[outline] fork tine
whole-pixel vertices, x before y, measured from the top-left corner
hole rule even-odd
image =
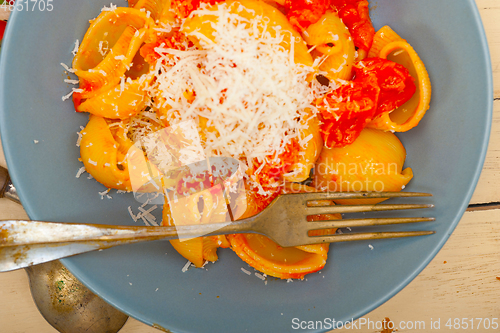
[[[383,198],[406,197],[421,197],[432,196],[432,194],[420,192],[310,192],[304,193],[295,194],[303,197],[306,201],[321,200],[348,199],[360,199]]]
[[[413,223],[428,222],[435,221],[435,218],[431,217],[411,217],[407,218],[377,218],[355,219],[334,220],[326,221],[319,221],[309,222],[308,225],[311,228],[308,230],[313,230],[335,228],[360,227],[363,226],[368,226],[389,225],[398,224]]]
[[[376,211],[396,210],[413,209],[418,209],[431,208],[435,206],[432,204],[374,204],[370,205],[334,205],[328,206],[312,207],[308,206],[305,211],[307,215],[334,214],[365,212]]]
[[[379,239],[398,238],[406,237],[423,236],[428,235],[435,234],[435,231],[406,231],[404,232],[378,232],[364,233],[342,234],[338,234],[327,236],[315,236],[309,237],[308,244],[323,243],[327,243],[346,242],[350,241],[371,240]]]

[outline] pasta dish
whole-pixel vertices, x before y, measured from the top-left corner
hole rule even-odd
[[[279,194],[312,191],[401,191],[413,176],[411,168],[403,169],[406,151],[394,132],[408,131],[417,125],[429,107],[431,88],[425,66],[411,45],[387,25],[375,32],[370,19],[367,0],[128,0],[128,7],[106,6],[93,21],[76,49],[72,67],[80,85],[71,92],[75,111],[89,113],[89,121],[81,133],[80,154],[86,171],[106,187],[129,192],[162,193],[163,225],[172,225],[231,221],[258,214]],[[283,248],[264,236],[253,233],[172,240],[173,247],[196,267],[218,260],[217,248],[230,248],[249,265],[264,274],[284,279],[299,278],[322,269],[326,265],[329,243]],[[337,215],[308,216],[311,221],[342,218]],[[336,233],[335,229],[314,231],[319,234]],[[347,200],[328,204],[352,204]]]

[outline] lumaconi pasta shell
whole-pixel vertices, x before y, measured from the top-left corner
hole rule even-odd
[[[258,234],[235,234],[227,236],[231,244],[232,250],[244,261],[254,268],[268,275],[284,279],[292,278],[301,279],[307,274],[321,270],[326,263],[326,255],[306,252],[295,247],[281,247],[266,237]]]
[[[312,66],[313,61],[306,44],[299,33],[293,27],[284,14],[272,6],[262,1],[250,0],[243,0],[235,1],[230,0],[208,7],[208,10],[217,10],[218,6],[224,5],[228,5],[232,13],[239,15],[243,18],[242,22],[254,19],[259,16],[264,18],[262,21],[267,23],[265,32],[275,37],[278,30],[282,31],[283,40],[280,44],[285,50],[291,50],[293,41],[294,58],[295,62],[308,66]],[[209,40],[214,42],[214,28],[212,24],[218,16],[206,14],[189,17],[182,26],[182,30],[196,45],[200,45],[200,34],[204,36],[204,40]],[[260,29],[259,34],[265,33]]]
[[[129,126],[130,119],[117,121],[109,125],[109,129],[115,140],[117,145],[118,155],[121,159],[121,165],[127,169],[133,192],[147,193],[156,192],[162,192],[164,188],[168,187],[168,181],[163,176],[156,165],[149,160],[145,155],[143,149],[139,144],[132,141],[129,136],[133,137],[134,126]],[[154,132],[160,130],[159,125],[153,122],[149,122],[149,131]]]
[[[412,46],[400,37],[394,32],[389,27],[384,27],[383,33],[377,33],[374,39],[375,50],[378,50],[378,57],[394,61],[404,66],[410,71],[410,75],[415,79],[417,88],[415,93],[410,100],[398,108],[388,113],[382,113],[372,120],[367,126],[387,131],[405,132],[418,125],[418,124],[425,114],[429,107],[431,96],[431,85],[428,73],[424,64]]]
[[[176,185],[172,190],[177,193],[171,196],[167,193],[163,210],[163,220],[161,224],[171,226],[188,224],[188,225],[208,223],[229,222],[228,205],[226,200],[218,184],[207,189],[201,187],[195,187],[195,193],[189,192],[189,195],[178,194]],[[196,267],[200,267],[207,261],[216,261],[218,257],[216,251],[219,247],[227,248],[230,244],[226,237],[222,236],[205,236],[188,239],[170,240],[172,246],[184,257],[193,263]],[[193,178],[186,170],[186,173],[180,173],[178,180]],[[202,206],[199,202],[203,202]]]
[[[218,258],[216,251],[218,247],[229,248],[229,242],[224,235],[220,236],[211,236],[199,237],[187,240],[171,240],[170,243],[178,253],[188,260],[197,267],[202,267],[206,261],[215,262]],[[170,206],[166,200],[162,212],[163,219],[162,220],[162,225],[167,226],[175,226],[174,222],[171,216]]]
[[[203,266],[205,260],[203,254],[203,240],[200,236],[200,238],[196,238],[184,241],[176,240],[170,240],[170,244],[173,246],[176,251],[198,268]]]
[[[107,187],[125,191],[144,192],[152,192],[163,191],[156,183],[161,183],[161,175],[157,168],[147,160],[142,150],[136,147],[126,136],[122,131],[110,129],[107,121],[102,117],[90,115],[89,121],[82,132],[82,138],[80,144],[80,154],[86,170],[91,175],[99,182]]]
[[[163,192],[164,183],[162,175],[155,165],[148,160],[144,155],[142,149],[139,149],[136,145],[131,145],[126,155],[126,164],[133,192]]]
[[[318,244],[285,248],[278,245],[267,237],[256,234],[234,234],[227,236],[233,250],[241,259],[254,268],[268,275],[284,279],[291,278],[296,278],[301,279],[307,274],[318,271],[323,268],[326,262],[329,244]],[[314,192],[318,190],[308,186],[294,183],[285,183],[284,193]],[[248,206],[251,211],[243,217],[251,216],[258,212],[254,208],[258,206],[248,201]],[[329,229],[311,233],[314,235],[329,234],[333,234],[336,229]],[[340,214],[325,216],[329,219],[335,219],[340,218]]]
[[[176,251],[198,268],[203,266],[206,261],[214,262],[218,260],[218,257],[216,251],[220,247],[222,242],[217,238],[211,237],[199,237],[184,241],[176,240],[169,241]]]
[[[87,172],[93,176],[97,181],[109,188],[113,188],[126,191],[131,191],[132,187],[130,181],[129,173],[127,167],[122,163],[120,168],[117,163],[123,160],[118,151],[118,145],[111,132],[105,119],[101,117],[91,115],[88,123],[82,132],[82,138],[80,142],[80,152],[83,163]]]
[[[184,196],[180,195],[175,199],[169,202],[174,204],[179,217],[176,221],[176,225],[186,225],[210,223],[221,223],[229,221],[227,203],[222,191],[216,191],[217,187],[215,187]],[[199,205],[202,201],[204,208],[200,210]]]
[[[399,41],[403,41],[405,40],[401,37],[393,30],[388,26],[384,26],[378,30],[374,36],[372,47],[370,49],[367,56],[369,58],[374,57],[378,57],[383,48],[388,44],[392,42]]]
[[[76,95],[80,99],[89,98],[99,93],[101,89],[109,89],[109,85],[113,86],[117,84],[130,65],[139,48],[146,38],[149,27],[154,25],[152,18],[148,17],[147,13],[138,9],[120,7],[113,11],[104,11],[92,22],[81,43],[72,65],[80,81],[80,88],[84,90]]]
[[[122,84],[118,84],[110,89],[96,96],[87,99],[77,107],[77,110],[81,112],[88,112],[92,114],[111,119],[125,119],[133,116],[144,109],[146,100],[145,95],[143,91],[144,83],[139,80],[135,80],[133,81],[129,81]]]
[[[319,21],[309,26],[303,34],[305,40],[307,44],[314,48],[315,54],[319,54],[320,57],[325,57],[321,61],[320,70],[327,72],[326,76],[331,80],[339,79],[344,80],[350,80],[352,76],[352,67],[355,60],[355,47],[348,29],[335,12],[326,12]]]
[[[124,57],[137,30],[133,27],[127,27],[123,32],[113,47],[111,52],[105,57],[97,65],[93,66],[91,61],[85,62],[79,59],[77,54],[73,63],[75,74],[79,77],[80,83],[80,89],[84,89],[80,94],[82,98],[87,98],[99,93],[100,90],[107,85],[112,86],[116,85],[119,81],[121,76],[125,71],[125,67],[122,63],[120,56]],[[89,54],[93,54],[91,52],[87,51]]]
[[[266,2],[270,4],[278,4],[282,6],[285,6],[286,0],[263,0]]]
[[[138,9],[143,9],[147,12],[149,12],[151,17],[155,20],[160,19],[165,9],[169,9],[170,7],[170,0],[141,0],[137,1],[133,6],[133,8]],[[129,2],[129,6],[132,6]]]
[[[327,190],[337,192],[348,192],[371,191],[381,192],[394,191],[401,191],[414,176],[410,167],[403,170],[406,153],[405,149],[394,133],[369,128],[365,128],[357,139],[350,145],[339,148],[324,148],[316,164],[315,171],[313,178],[314,187],[320,190]],[[335,200],[336,203],[343,204],[376,203],[384,200],[376,199],[357,199],[355,200]]]
[[[211,237],[199,237],[184,241],[176,240],[169,241],[176,251],[198,268],[203,266],[206,261],[214,262],[218,260],[218,257],[216,251],[220,246],[222,242],[217,238]]]
[[[355,60],[358,61],[362,60],[366,58],[367,58],[367,51],[365,50],[360,49],[358,50],[357,50],[355,54],[356,54]]]
[[[323,142],[320,131],[319,118],[309,110],[307,118],[302,120],[303,122],[307,124],[307,128],[300,130],[299,136],[299,140],[307,141],[301,146],[300,152],[298,152],[298,161],[290,168],[294,171],[289,175],[283,175],[283,180],[290,182],[301,182],[309,178],[310,172],[314,165],[320,153],[323,146]]]

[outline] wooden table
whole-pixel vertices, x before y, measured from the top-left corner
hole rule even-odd
[[[500,332],[500,329],[454,329],[446,326],[447,319],[456,320],[479,318],[496,318],[500,322],[500,87],[500,0],[476,0],[486,31],[490,48],[495,86],[493,124],[489,148],[481,178],[471,201],[474,206],[469,208],[447,243],[435,258],[419,276],[392,299],[356,322],[350,329],[342,329],[334,332],[380,332],[374,325],[388,317],[397,325],[403,324],[406,328],[400,327],[398,332],[430,332],[430,323],[440,320],[440,329],[433,328],[432,332]],[[30,294],[27,276],[23,269],[12,272],[0,274],[0,333],[58,333],[43,318],[38,311]],[[22,207],[6,199],[0,199],[0,219],[19,218],[28,218]],[[120,333],[138,333],[159,332],[157,330],[130,318]],[[7,165],[0,147],[0,165]],[[367,327],[371,320],[373,326]]]

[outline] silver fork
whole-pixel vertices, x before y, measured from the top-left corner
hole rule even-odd
[[[345,213],[431,208],[433,204],[386,204],[364,205],[320,205],[328,203],[324,200],[343,199],[358,199],[432,196],[426,193],[404,192],[367,192],[353,193],[315,192],[280,195],[265,209],[257,215],[230,223],[221,223],[177,226],[170,227],[123,226],[14,220],[0,221],[0,271],[8,271],[25,267],[86,252],[108,248],[119,245],[162,239],[190,238],[202,235],[207,236],[238,233],[258,233],[267,236],[283,247],[312,244],[418,236],[433,234],[435,231],[374,232],[339,234],[316,236],[309,235],[310,230],[396,224],[435,221],[433,217],[368,218],[309,222],[306,217],[311,215]],[[315,205],[309,204],[313,200]]]

